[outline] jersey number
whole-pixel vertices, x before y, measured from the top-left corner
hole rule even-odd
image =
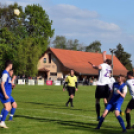
[[[103,76],[108,77],[109,77],[109,73],[111,72],[107,69],[105,70],[107,71],[106,74]]]

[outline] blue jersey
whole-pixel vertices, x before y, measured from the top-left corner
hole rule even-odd
[[[123,90],[126,85],[124,82],[122,85],[119,85],[119,83],[114,83],[113,88],[113,95],[110,101],[109,102],[109,103],[114,104],[114,103],[118,103],[122,104],[124,100],[124,99],[121,95],[120,96],[117,92],[118,89],[122,94],[123,92]]]
[[[6,93],[8,96],[11,96],[12,90],[11,78],[9,74],[5,69],[2,73],[2,77],[4,74],[7,74],[7,78],[4,85]],[[0,96],[3,96],[3,91],[2,93],[1,85],[0,87]]]

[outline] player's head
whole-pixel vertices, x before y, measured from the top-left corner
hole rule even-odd
[[[13,64],[12,62],[8,60],[7,62],[6,60],[5,67],[5,68],[9,70],[10,72],[11,68],[12,70]]]
[[[117,82],[120,83],[125,83],[126,82],[126,78],[125,75],[120,74],[117,79]]]
[[[109,65],[113,64],[112,63],[111,59],[106,59],[105,63],[107,63]]]
[[[70,75],[73,76],[74,76],[74,70],[72,68],[70,71]]]
[[[129,79],[133,78],[133,72],[131,71],[130,70],[127,74],[127,78]]]
[[[14,72],[12,68],[9,72],[10,77],[12,77]]]

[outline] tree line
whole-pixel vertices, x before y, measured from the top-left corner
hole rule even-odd
[[[56,36],[56,37],[52,43],[53,43],[53,47],[56,48],[66,49],[71,50],[81,51],[90,52],[96,52],[101,53],[101,47],[102,45],[100,41],[95,41],[90,44],[87,46],[83,46],[83,44],[79,43],[79,41],[77,39],[73,40],[67,40],[66,37],[62,36]],[[122,45],[122,44],[119,43],[116,47],[116,51],[114,53],[115,55],[126,68],[127,70],[131,70],[132,72],[133,68],[131,58],[131,54],[128,53],[124,51],[124,49]]]
[[[43,8],[39,5],[28,5],[24,8],[16,3],[6,6],[8,5],[2,5],[0,2],[0,72],[4,69],[4,65],[5,61],[9,59],[13,61],[15,73],[18,75],[22,75],[26,74],[29,76],[36,76],[37,74],[37,64],[39,59],[42,55],[47,49],[49,47],[50,41],[54,34],[54,29],[52,29],[52,27],[53,21],[49,19],[49,16]],[[76,40],[69,40],[67,39],[63,36],[56,36],[56,37],[52,42],[54,48],[59,48],[72,50],[81,51],[92,52],[96,52],[96,51],[101,53],[101,48],[102,44],[98,41],[94,41],[94,42],[85,47],[83,44],[79,43],[79,40],[75,39]],[[115,54],[117,57],[128,70],[132,70],[132,61],[130,60],[131,56],[130,54],[124,51],[124,49],[120,43],[117,47],[117,52],[116,50]],[[19,9],[20,11],[20,15],[18,16],[14,14],[14,9]]]

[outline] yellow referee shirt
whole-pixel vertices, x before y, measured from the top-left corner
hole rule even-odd
[[[68,82],[68,86],[71,87],[75,87],[75,83],[77,82],[77,78],[74,74],[74,76],[68,76],[65,81]]]

